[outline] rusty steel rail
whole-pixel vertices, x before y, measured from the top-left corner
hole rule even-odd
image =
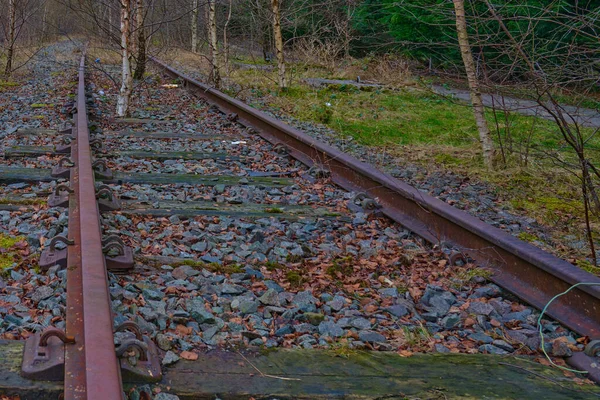
[[[482,266],[492,269],[494,273],[491,280],[538,309],[542,309],[553,297],[579,282],[600,283],[600,279],[534,246],[524,242],[468,214],[418,190],[335,148],[319,141],[298,130],[183,74],[157,59],[150,59],[169,75],[180,80],[189,90],[220,108],[223,112],[237,114],[240,122],[255,129],[264,138],[275,145],[281,143],[288,148],[290,155],[309,166],[317,165],[330,171],[333,182],[350,191],[363,192],[380,203],[382,213],[432,243],[446,242],[455,246]],[[580,286],[553,302],[546,313],[579,334],[600,340],[600,288],[596,286]]]
[[[66,334],[75,339],[75,343],[65,345],[65,371],[64,376],[65,400],[78,399],[123,399],[121,372],[115,350],[113,335],[113,322],[108,285],[108,278],[102,246],[102,238],[92,162],[86,105],[85,84],[85,54],[80,61],[79,74],[74,133],[76,138],[72,145],[72,158],[75,164],[71,174],[71,187],[74,191],[74,198],[70,200],[69,217],[69,234],[75,245],[69,245],[67,275],[67,317]]]

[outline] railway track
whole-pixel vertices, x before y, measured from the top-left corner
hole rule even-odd
[[[455,248],[449,262],[475,263],[493,271],[492,281],[540,310],[557,294],[580,282],[600,284],[598,278],[420,192],[240,102],[187,77],[158,60],[151,62],[199,99],[186,98],[184,91],[159,85],[156,94],[139,99],[156,105],[141,114],[168,113],[170,118],[143,117],[114,120],[101,111],[91,123],[87,115],[96,111],[98,99],[91,85],[86,93],[85,58],[81,57],[71,130],[22,129],[14,132],[19,145],[4,150],[12,165],[0,167],[3,182],[63,182],[50,188],[48,206],[69,207],[68,236],[48,241],[40,258],[40,268],[56,273],[56,263],[66,268],[66,329],[49,328],[28,338],[23,361],[23,374],[31,379],[64,380],[65,399],[122,399],[124,382],[160,382],[161,360],[176,348],[188,354],[214,345],[323,346],[343,336],[368,349],[398,350],[393,334],[404,324],[444,332],[464,324],[453,320],[451,315],[478,314],[479,333],[495,330],[499,322],[511,327],[518,318],[524,331],[534,324],[525,309],[512,310],[505,299],[492,308],[471,295],[496,289],[477,284],[451,293],[439,287],[452,280],[444,253],[428,250],[402,226],[434,245],[444,242]],[[600,290],[593,286],[578,286],[552,303],[546,313],[581,336],[597,339],[600,335]],[[566,360],[598,382],[600,376],[592,358],[581,350]],[[13,212],[23,209],[25,202],[18,195],[0,208]],[[37,156],[56,164],[51,170],[34,163]],[[481,351],[506,344],[503,340],[482,344]],[[397,282],[405,280],[407,293],[399,295]],[[521,349],[527,355],[536,350],[532,344]],[[488,306],[481,313],[470,302]],[[355,291],[360,295],[353,300],[348,292]],[[471,348],[457,346],[464,353]],[[510,312],[525,313],[517,318]],[[595,352],[592,341],[588,354]]]

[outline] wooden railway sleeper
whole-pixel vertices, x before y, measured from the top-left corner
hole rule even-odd
[[[46,271],[53,266],[58,265],[62,268],[66,268],[67,264],[67,248],[57,249],[56,246],[58,243],[62,243],[66,245],[73,245],[74,242],[63,236],[55,236],[50,242],[48,247],[43,250],[40,256],[39,265],[42,270]]]

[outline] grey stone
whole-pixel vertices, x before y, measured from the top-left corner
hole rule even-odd
[[[25,275],[22,274],[14,270],[11,270],[10,273],[11,279],[16,280],[14,281],[19,281],[25,278]]]
[[[180,280],[184,280],[191,276],[194,276],[194,273],[199,273],[192,267],[187,265],[183,265],[174,269],[171,274],[175,279]]]
[[[511,305],[503,301],[501,301],[497,299],[492,299],[487,303],[489,304],[495,309],[497,313],[503,316],[511,312]]]
[[[498,286],[494,285],[489,285],[482,287],[475,290],[474,293],[469,297],[472,298],[490,298],[498,296],[501,292],[500,288]]]
[[[514,348],[508,343],[506,341],[497,339],[498,340],[494,340],[492,344],[497,347],[502,349],[508,352],[514,352]]]
[[[451,329],[459,325],[460,323],[460,316],[457,314],[449,314],[442,319],[440,324],[446,329]]]
[[[318,301],[317,300],[312,294],[312,292],[308,291],[302,291],[304,292],[300,292],[293,297],[292,303],[293,303],[299,307],[305,306],[310,304],[314,304]]]
[[[351,321],[351,326],[357,329],[361,330],[370,329],[371,327],[371,323],[367,319],[358,317],[360,318],[356,318]]]
[[[384,309],[386,311],[392,315],[399,318],[407,315],[409,312],[408,308],[402,305],[398,304],[397,305],[393,305]]]
[[[495,311],[493,306],[489,304],[480,302],[472,302],[469,306],[467,311],[470,313],[477,315],[483,315],[488,316],[493,312]]]
[[[167,335],[161,334],[157,334],[156,339],[157,344],[159,348],[165,351],[171,350],[172,346],[172,342]]]
[[[363,331],[359,332],[359,339],[364,342],[373,343],[382,343],[386,342],[386,340],[385,336],[384,336],[379,333],[372,331]]]
[[[243,287],[238,285],[227,284],[223,284],[222,289],[223,290],[221,290],[223,294],[227,294],[238,295],[243,293],[247,290]]]
[[[334,322],[332,321],[324,321],[319,324],[319,325],[318,329],[320,334],[323,336],[338,337],[342,337],[344,334],[344,330]]]
[[[250,314],[256,312],[258,308],[258,302],[251,300],[241,300],[239,303],[239,309],[242,314]]]
[[[317,327],[311,324],[307,323],[304,323],[296,325],[294,327],[295,332],[302,333],[313,333],[317,332]]]
[[[340,311],[345,305],[346,307],[346,301],[345,297],[338,295],[336,295],[332,300],[327,303],[327,305],[331,307],[334,311]]]
[[[54,294],[54,290],[51,287],[47,286],[41,286],[35,290],[31,297],[32,300],[37,303],[38,302],[42,300],[46,299],[50,297]]]
[[[514,312],[503,315],[503,318],[502,318],[504,322],[508,322],[512,320],[517,320],[522,322],[526,322],[528,316],[531,315],[532,311],[533,310],[527,309],[524,310],[519,312]]]
[[[174,364],[180,360],[179,356],[175,354],[175,353],[171,351],[167,351],[162,361],[162,365],[164,365],[166,366]]]
[[[191,248],[193,251],[202,252],[206,251],[208,247],[208,243],[205,241],[201,241],[192,245]]]
[[[438,343],[439,344],[435,344],[434,348],[437,353],[450,353],[450,349],[443,345]]]
[[[491,344],[494,340],[493,338],[483,333],[477,332],[469,335],[468,338],[478,343],[479,344]]]
[[[215,323],[215,318],[213,314],[206,310],[203,299],[187,299],[186,306],[187,310],[191,316],[193,318],[200,324],[206,323],[209,324]]]
[[[284,290],[282,287],[275,282],[271,280],[266,280],[268,281],[264,281],[264,283],[267,287],[268,289],[272,289],[279,293],[283,292]]]
[[[504,355],[511,354],[507,351],[502,349],[491,344],[485,344],[483,345],[478,348],[479,352],[489,354]]]
[[[572,351],[564,341],[556,340],[552,343],[552,355],[558,357],[568,357],[572,356]]]
[[[292,326],[288,325],[284,325],[284,326],[280,328],[275,331],[275,336],[281,337],[282,336],[290,334],[294,332]]]
[[[281,305],[278,293],[275,289],[268,289],[259,299],[259,301],[263,304],[271,306],[275,306],[277,307]]]

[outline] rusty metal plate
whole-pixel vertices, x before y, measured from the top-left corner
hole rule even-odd
[[[56,166],[58,167],[53,167],[51,172],[51,176],[55,178],[61,178],[68,179],[70,178],[70,174],[71,168],[69,167],[64,167]]]
[[[41,269],[45,271],[52,267],[59,264],[61,268],[66,268],[67,264],[67,258],[68,252],[67,248],[63,249],[53,249],[47,248],[42,251],[40,256],[39,265]]]
[[[64,193],[64,192],[59,194],[51,193],[49,197],[47,202],[50,207],[68,207],[69,203],[69,193]]]
[[[25,341],[22,364],[21,375],[26,378],[34,380],[61,381],[64,379],[64,374],[65,350],[63,342],[58,337],[53,337],[48,340],[48,344],[45,348],[45,352],[40,354],[39,349],[40,337],[40,333],[35,333]]]
[[[124,246],[123,249],[124,254],[116,256],[106,256],[106,265],[108,270],[115,271],[121,271],[130,270],[134,268],[134,261],[133,252],[130,247]]]
[[[132,383],[146,383],[159,382],[162,378],[162,373],[158,351],[156,346],[152,340],[146,336],[143,336],[143,341],[147,346],[147,361],[137,360],[135,365],[131,365],[127,358],[123,358],[120,360],[122,377],[125,382]]]

